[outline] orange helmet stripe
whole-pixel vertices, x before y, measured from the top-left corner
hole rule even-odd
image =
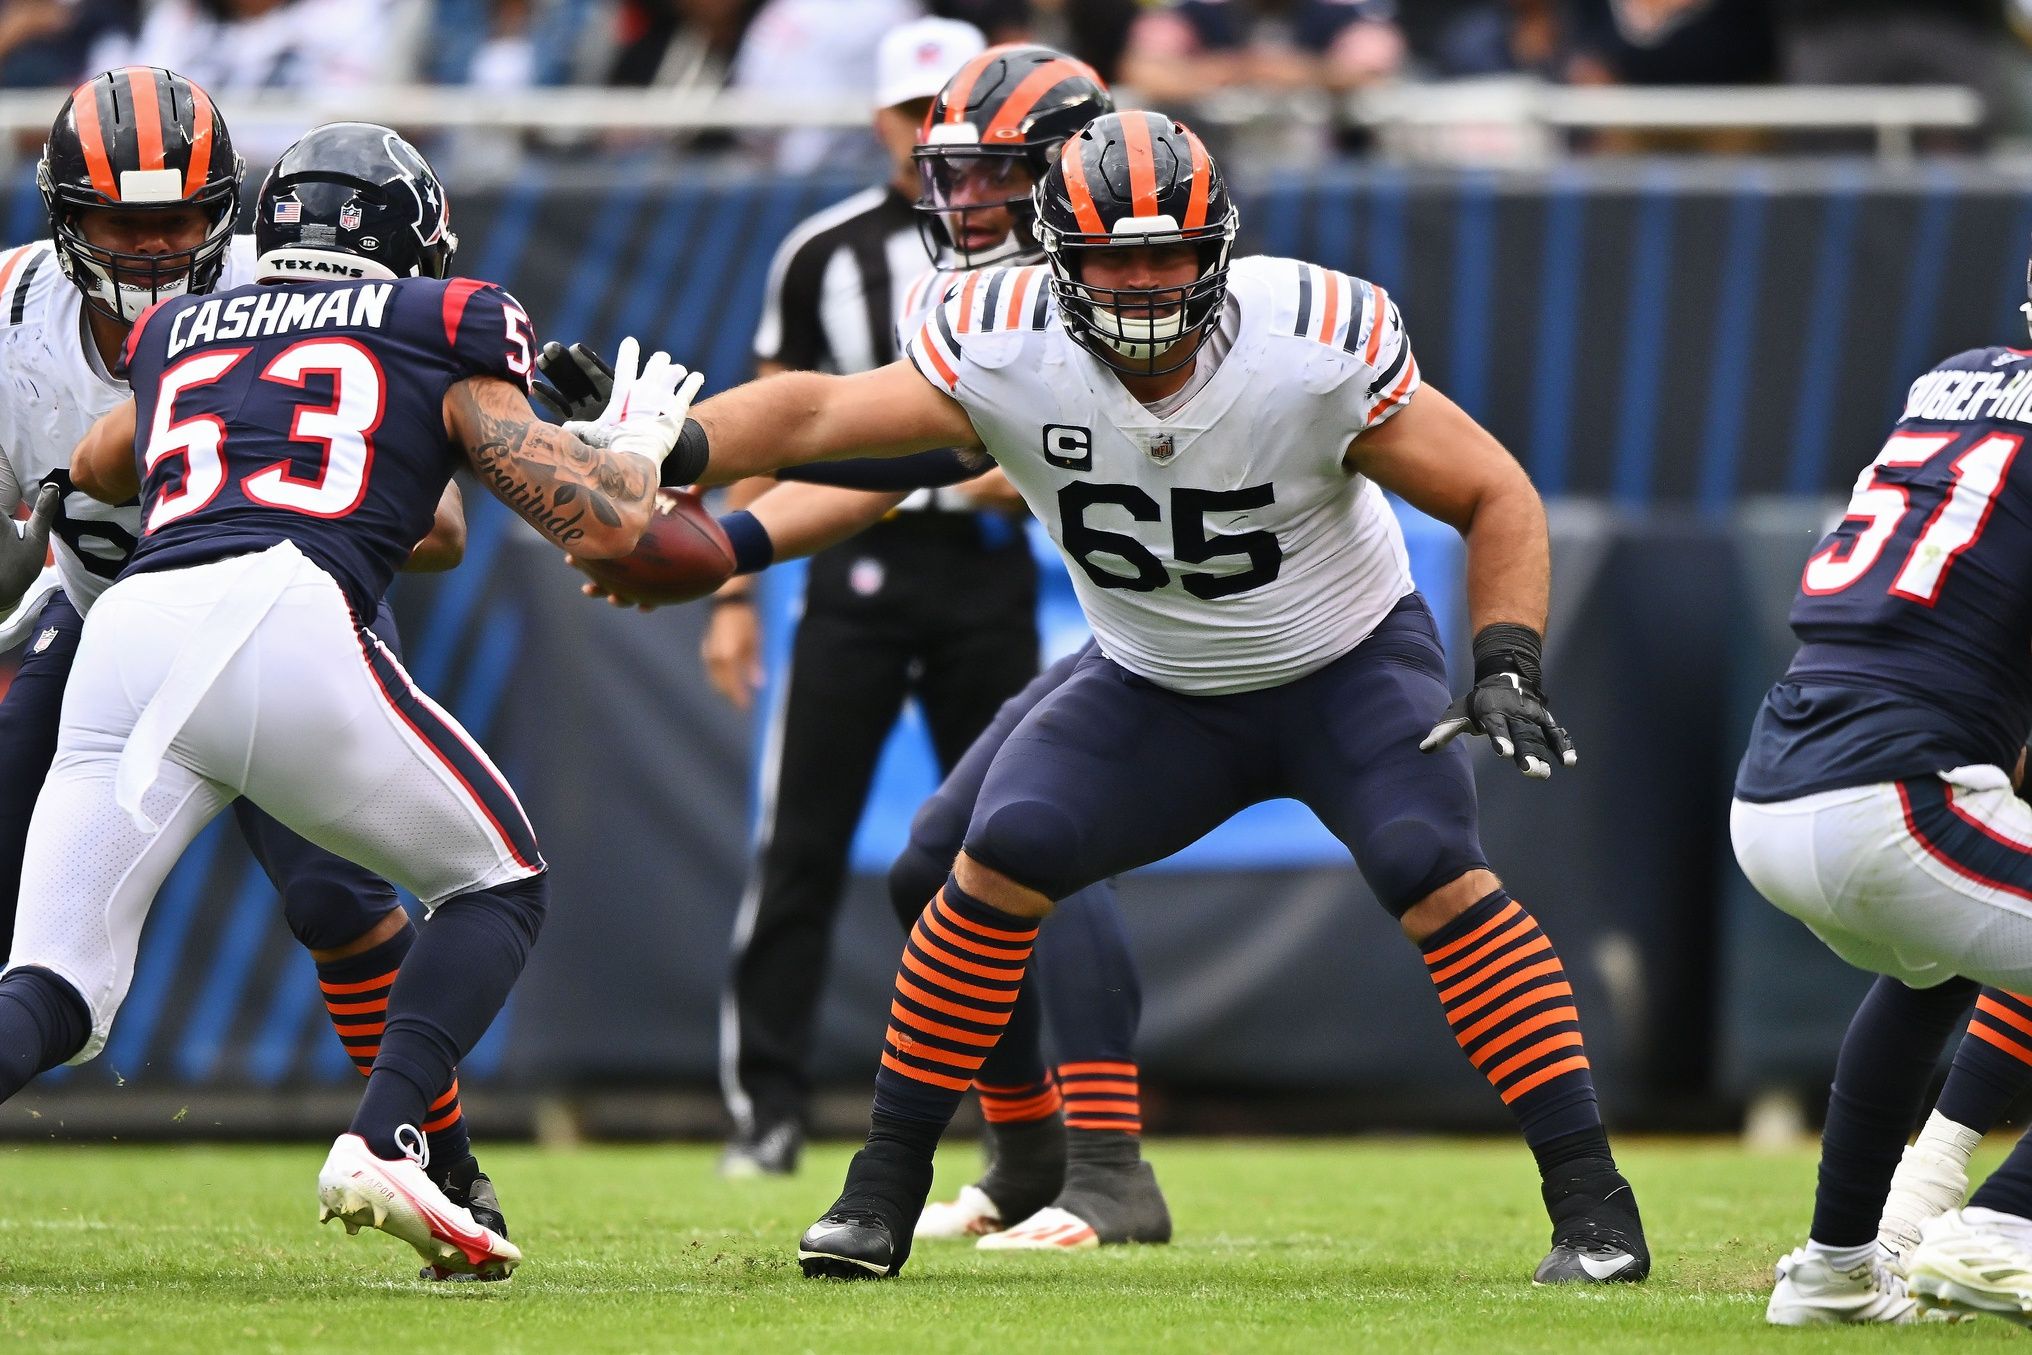
[[[944,92],[945,111],[943,121],[950,123],[965,122],[968,103],[973,87],[986,67],[1008,50],[1008,46],[990,47],[978,55],[961,68],[946,85]]]
[[[1062,58],[1047,62],[1037,67],[1015,87],[989,125],[981,134],[984,142],[997,136],[1012,137],[1018,133],[1021,121],[1030,114],[1049,91],[1069,79],[1085,76],[1101,85],[1098,75],[1085,64],[1069,58]]]
[[[1200,138],[1188,128],[1184,130],[1192,157],[1192,174],[1190,194],[1186,216],[1182,226],[1186,229],[1197,229],[1206,226],[1211,180],[1211,158]]]
[[[192,96],[192,128],[190,140],[190,150],[184,185],[186,197],[196,194],[207,180],[213,148],[213,125],[215,118],[213,106],[206,92],[194,82],[186,82]]]
[[[1069,198],[1083,232],[1098,235],[1106,235],[1109,229],[1103,222],[1086,179],[1084,159],[1078,144],[1069,143],[1068,152],[1061,156]]]
[[[134,111],[139,162],[137,167],[143,170],[159,170],[165,167],[162,118],[156,82],[156,71],[151,67],[129,66],[117,73],[126,83]]]
[[[1147,115],[1131,114],[1122,120],[1124,143],[1127,154],[1133,214],[1139,217],[1157,216],[1158,209],[1153,147]]]
[[[72,92],[73,119],[85,156],[88,169],[94,188],[105,199],[118,201],[117,187],[105,145],[97,102],[97,80],[82,85]]]

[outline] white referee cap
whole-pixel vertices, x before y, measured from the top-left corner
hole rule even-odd
[[[888,108],[935,96],[948,80],[970,59],[987,48],[982,32],[967,22],[942,18],[925,18],[890,29],[881,40],[877,51],[876,108]]]

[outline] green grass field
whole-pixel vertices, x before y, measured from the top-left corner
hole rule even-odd
[[[1864,1351],[2028,1341],[2032,1336],[1994,1320],[1935,1329],[1774,1331],[1760,1323],[1773,1260],[1802,1234],[1814,1169],[1810,1151],[1751,1156],[1729,1143],[1635,1142],[1620,1154],[1643,1202],[1657,1264],[1650,1284],[1607,1291],[1533,1290],[1527,1276],[1546,1239],[1528,1156],[1511,1142],[1359,1141],[1159,1141],[1150,1148],[1180,1230],[1176,1244],[1073,1255],[997,1256],[951,1246],[920,1249],[900,1281],[846,1285],[803,1281],[790,1256],[796,1234],[832,1197],[846,1150],[815,1149],[798,1180],[726,1183],[712,1175],[713,1153],[702,1146],[491,1150],[486,1155],[529,1261],[507,1286],[426,1286],[412,1280],[414,1257],[388,1237],[314,1224],[318,1148],[0,1148],[0,1351],[145,1351],[604,1352],[608,1351],[931,1352],[1435,1352]],[[965,1181],[972,1152],[947,1151],[942,1189]]]

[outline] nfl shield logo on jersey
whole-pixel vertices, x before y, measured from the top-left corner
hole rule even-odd
[[[44,652],[54,640],[58,634],[58,629],[50,628],[44,630],[38,637],[31,648],[30,652],[36,654]]]
[[[1160,465],[1167,464],[1176,454],[1175,442],[1171,432],[1144,435],[1143,439],[1146,451],[1152,461]]]

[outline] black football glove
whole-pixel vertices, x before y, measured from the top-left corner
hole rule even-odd
[[[574,343],[568,349],[554,341],[544,344],[537,358],[538,371],[548,384],[532,384],[532,396],[556,416],[558,422],[570,420],[589,422],[597,420],[609,405],[614,383],[614,370],[602,357],[582,343]]]
[[[1540,683],[1542,641],[1537,632],[1526,626],[1499,622],[1483,628],[1474,638],[1476,683],[1468,693],[1452,702],[1420,745],[1422,751],[1436,751],[1463,733],[1486,735],[1499,754],[1512,759],[1527,778],[1549,779],[1555,760],[1567,769],[1577,765],[1577,756],[1567,732],[1546,707]]]
[[[61,492],[53,485],[41,489],[29,518],[18,534],[12,522],[0,514],[0,613],[12,610],[43,569],[47,556],[49,534],[62,502]]]

